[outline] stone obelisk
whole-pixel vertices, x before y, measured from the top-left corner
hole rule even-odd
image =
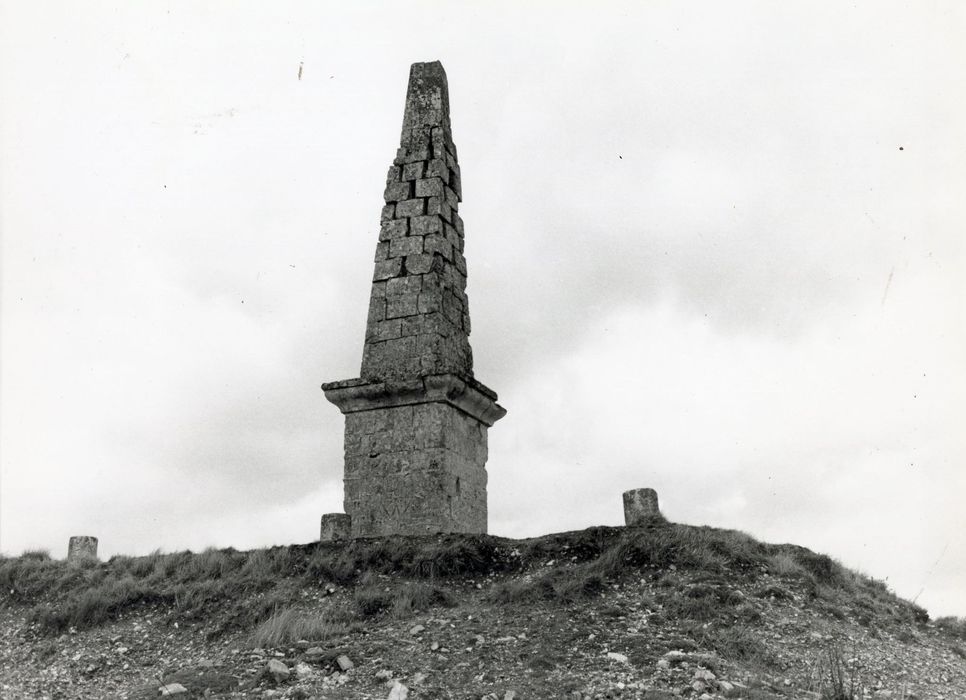
[[[457,209],[462,196],[456,149],[452,141],[447,80],[440,62],[411,65],[400,146],[387,177],[360,377],[322,385],[326,398],[345,414],[344,508],[351,521],[351,537],[448,532],[485,533],[487,529],[487,429],[506,414],[495,393],[473,378],[469,312],[465,290],[467,269],[463,254],[464,228]]]

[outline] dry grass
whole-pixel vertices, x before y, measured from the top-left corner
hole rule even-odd
[[[344,619],[338,619],[334,616],[328,618],[312,614],[293,608],[288,608],[276,611],[266,620],[257,626],[252,634],[251,643],[252,647],[269,648],[284,647],[298,641],[320,642],[346,634],[348,630]]]
[[[517,541],[481,535],[443,535],[428,537],[401,537],[284,547],[238,552],[231,549],[124,557],[77,566],[52,560],[46,552],[30,552],[15,558],[0,558],[0,597],[31,608],[30,617],[51,633],[100,624],[140,606],[152,606],[164,612],[171,621],[217,619],[219,631],[250,629],[291,604],[308,588],[350,587],[356,614],[363,619],[385,613],[401,618],[436,605],[452,605],[448,582],[494,576],[499,582],[487,593],[493,602],[519,604],[547,601],[569,604],[599,596],[610,584],[643,577],[654,578],[661,590],[662,616],[704,622],[716,620],[752,625],[768,599],[783,600],[790,596],[807,599],[831,616],[899,625],[926,621],[925,611],[890,594],[882,583],[848,570],[830,558],[793,545],[766,545],[739,531],[658,523],[638,528],[597,527]],[[734,584],[761,597],[745,600],[729,591]],[[765,571],[780,579],[759,582]]]
[[[777,576],[786,577],[797,577],[805,574],[805,570],[791,554],[787,552],[778,552],[767,557],[767,566],[769,573]]]

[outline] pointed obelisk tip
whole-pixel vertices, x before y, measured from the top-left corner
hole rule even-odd
[[[411,64],[402,134],[404,142],[410,137],[414,128],[441,126],[449,127],[449,109],[447,77],[440,61]]]

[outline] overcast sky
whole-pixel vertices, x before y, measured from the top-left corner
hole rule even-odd
[[[409,63],[440,59],[449,75],[454,138],[460,154],[476,377],[498,392],[509,415],[490,430],[489,531],[514,538],[622,521],[621,491],[654,486],[670,520],[742,529],[767,542],[793,542],[830,554],[939,614],[966,615],[966,131],[966,10],[960,2],[877,2],[512,3],[0,3],[0,233],[2,237],[0,551],[46,548],[61,557],[71,534],[97,535],[101,555],[306,542],[318,537],[318,516],[342,509],[342,415],[321,396],[320,383],[358,376],[384,178],[398,143]]]

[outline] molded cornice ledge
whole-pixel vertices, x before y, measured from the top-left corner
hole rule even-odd
[[[363,379],[353,379],[323,384],[322,389],[327,400],[335,405],[345,414],[382,408],[437,402],[447,403],[488,426],[492,425],[506,414],[506,410],[496,402],[497,394],[476,380],[459,377],[453,373],[427,376],[403,382],[368,382]]]

